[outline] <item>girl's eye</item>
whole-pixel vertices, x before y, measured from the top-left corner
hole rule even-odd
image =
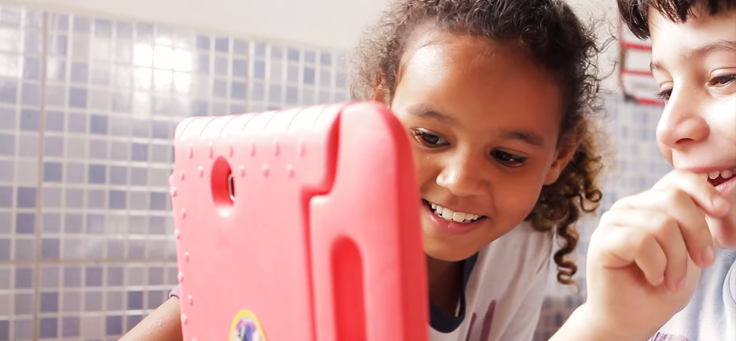
[[[725,86],[735,81],[736,79],[736,74],[732,74],[734,75],[727,75],[716,77],[709,81],[709,85],[714,86],[720,87]]]
[[[524,165],[527,160],[527,157],[519,156],[514,154],[499,150],[495,150],[491,152],[491,156],[499,162],[507,166],[512,167],[516,167]]]
[[[413,135],[416,140],[423,145],[429,147],[441,147],[447,145],[448,141],[441,137],[435,134],[430,133],[426,131],[420,130],[413,130]]]

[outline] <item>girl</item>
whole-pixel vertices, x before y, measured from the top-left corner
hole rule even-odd
[[[594,58],[598,52],[593,36],[562,0],[394,0],[377,23],[366,31],[356,50],[351,88],[354,99],[384,102],[398,116],[412,142],[419,189],[423,204],[421,214],[424,247],[428,261],[431,340],[531,340],[538,320],[551,259],[556,262],[559,282],[571,285],[577,266],[567,257],[575,248],[579,237],[574,225],[582,213],[596,210],[601,194],[595,179],[601,168],[590,118],[599,108],[597,71]],[[179,339],[178,299],[172,298],[130,333],[137,338],[165,339],[163,333]],[[562,246],[553,255],[555,240]]]

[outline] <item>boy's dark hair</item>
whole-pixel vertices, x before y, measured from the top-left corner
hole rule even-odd
[[[544,187],[537,203],[528,219],[536,229],[542,231],[555,230],[561,248],[553,256],[558,268],[557,280],[565,284],[573,284],[578,265],[567,255],[575,251],[580,236],[574,224],[583,212],[589,213],[596,210],[602,195],[597,182],[597,177],[602,167],[597,148],[593,124],[589,124],[591,115],[602,110],[598,92],[600,81],[596,64],[599,51],[593,33],[580,22],[570,7],[560,0],[393,0],[376,24],[366,30],[355,51],[351,79],[351,96],[357,100],[371,100],[379,86],[385,95],[381,100],[390,105],[398,81],[401,58],[408,45],[413,31],[420,25],[428,24],[439,29],[458,34],[467,34],[486,37],[495,41],[519,43],[530,52],[530,57],[549,72],[560,86],[563,101],[560,144],[564,144],[562,136],[573,136],[578,144],[569,146],[576,149],[570,164],[564,169],[557,182]]]
[[[688,18],[694,16],[694,10],[701,6],[710,15],[716,15],[718,12],[732,8],[736,8],[736,0],[617,0],[619,11],[624,22],[632,32],[636,36],[642,39],[648,38],[650,34],[649,29],[649,12],[652,8],[669,20],[676,23],[682,23],[686,22]]]

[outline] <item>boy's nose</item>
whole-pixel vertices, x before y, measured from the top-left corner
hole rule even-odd
[[[697,143],[706,139],[710,132],[710,128],[703,116],[703,109],[698,107],[696,103],[702,103],[702,99],[694,98],[698,95],[692,91],[675,91],[672,95],[669,101],[665,107],[657,128],[657,136],[659,141],[663,144],[672,149],[682,149],[693,143]]]
[[[460,196],[469,196],[482,194],[489,187],[489,182],[485,174],[488,173],[484,170],[483,165],[475,163],[470,157],[458,157],[449,159],[436,179],[437,184],[449,190],[453,195]]]

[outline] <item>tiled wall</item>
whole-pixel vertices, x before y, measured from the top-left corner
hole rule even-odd
[[[163,301],[176,280],[175,257],[167,180],[172,164],[172,132],[178,120],[193,115],[216,115],[342,101],[348,98],[341,52],[220,36],[152,24],[29,10],[22,8],[0,7],[0,340],[115,340]],[[604,208],[614,199],[647,187],[668,169],[652,141],[659,108],[633,105],[612,97],[609,101],[609,130],[615,132],[621,175],[608,183]],[[538,339],[545,339],[583,298],[553,283],[541,317]],[[583,225],[583,240],[588,238],[595,219]],[[580,260],[586,249],[583,241]]]
[[[176,280],[172,219],[169,214],[168,176],[172,167],[172,134],[177,121],[192,115],[214,115],[346,100],[345,74],[339,66],[342,56],[333,51],[216,36],[150,24],[36,11],[22,8],[0,7],[0,340],[115,340],[165,299]]]

